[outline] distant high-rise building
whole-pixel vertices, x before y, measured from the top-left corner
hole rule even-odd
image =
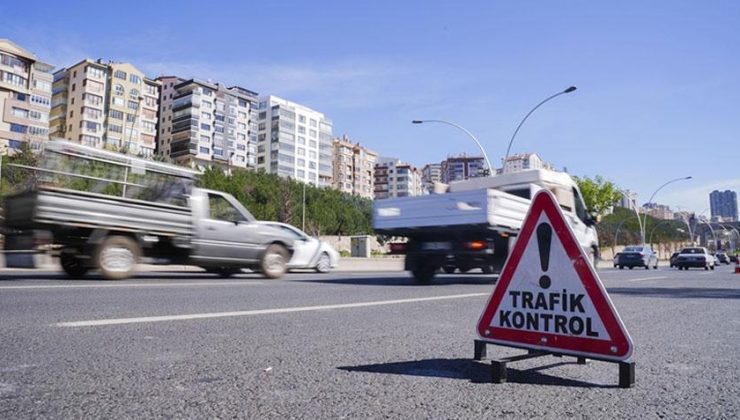
[[[738,221],[738,212],[737,195],[735,191],[728,190],[722,191],[715,190],[710,193],[710,206],[712,218],[718,218],[714,220],[731,221]]]
[[[449,157],[440,164],[441,178],[441,182],[447,183],[464,180],[485,175],[486,165],[484,157],[480,156],[463,156]]]
[[[433,192],[435,182],[442,182],[442,163],[431,163],[424,166],[421,171],[422,175],[422,181],[424,189],[429,192]]]
[[[305,106],[271,95],[260,100],[258,113],[257,169],[276,174],[323,187],[330,187],[332,183],[332,122],[321,113]]]
[[[401,161],[395,158],[381,157],[375,167],[375,199],[382,199],[396,197],[418,196],[424,194],[420,171],[412,165]]]
[[[526,153],[509,156],[503,163],[503,167],[501,171],[504,173],[518,172],[519,171],[534,169],[552,169],[552,165],[545,162],[535,153]]]
[[[37,60],[36,56],[9,40],[0,38],[0,154],[4,154],[11,150],[18,150],[23,143],[29,141],[34,142],[48,140],[49,136],[49,124],[53,77],[51,73],[53,67]]]
[[[630,209],[637,207],[638,194],[629,190],[623,190],[622,193],[621,198],[615,205],[619,207]]]
[[[357,143],[353,143],[350,138],[345,135],[340,138],[333,139],[333,178],[332,180],[334,188],[347,193],[371,199],[374,199],[374,168],[378,157],[377,153]]]
[[[131,64],[100,60],[94,61],[86,59],[78,63],[54,73],[52,108],[50,127],[52,136],[65,138],[89,146],[101,148],[108,147],[129,153],[149,157],[155,153],[159,105],[160,83],[148,78],[139,70]]]
[[[229,87],[216,83],[195,79],[185,79],[174,76],[165,76],[155,79],[162,85],[160,105],[158,149],[160,153],[178,163],[193,166],[208,166],[215,163],[227,167],[252,168],[256,167],[257,137],[257,93],[237,86]]]

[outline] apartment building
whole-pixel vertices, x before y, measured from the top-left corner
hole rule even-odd
[[[714,190],[709,194],[710,202],[710,209],[712,218],[718,221],[734,222],[738,221],[738,208],[737,195],[735,191],[729,190],[722,191]]]
[[[502,171],[505,173],[515,172],[532,169],[553,169],[552,165],[549,164],[541,159],[539,155],[535,153],[524,153],[510,156],[504,161]]]
[[[322,187],[331,187],[333,174],[332,163],[332,122],[324,114],[302,105],[271,95],[260,99],[258,113],[257,164],[257,169]]]
[[[647,203],[642,206],[643,208],[643,212],[649,215],[658,219],[667,220],[674,220],[674,213],[669,206],[656,203]]]
[[[380,157],[375,166],[375,199],[382,199],[396,197],[403,197],[424,195],[425,191],[422,182],[421,173],[417,168],[410,164],[399,160],[395,158],[384,157]]]
[[[371,199],[374,199],[374,168],[378,158],[378,154],[368,148],[361,146],[359,142],[355,144],[346,135],[333,140],[333,187],[343,192]]]
[[[221,84],[197,79],[185,79],[175,76],[164,76],[156,79],[161,85],[158,146],[159,153],[170,158],[176,163],[193,167],[206,167],[214,165],[225,167],[255,168],[257,147],[257,112],[258,96],[256,92],[237,86],[227,87]]]
[[[449,157],[441,163],[441,179],[443,183],[466,180],[474,177],[485,176],[487,167],[485,160],[482,156],[473,156],[461,155]]]
[[[19,149],[23,142],[38,142],[47,140],[49,136],[49,120],[52,92],[52,66],[37,60],[36,56],[8,39],[0,39],[0,153],[5,154],[10,151]]]
[[[621,199],[614,206],[630,209],[637,207],[638,198],[638,194],[629,190],[625,190],[621,192]]]
[[[139,70],[131,64],[111,61],[85,59],[67,68],[54,72],[52,107],[50,122],[51,135],[78,142],[84,145],[100,148],[108,148],[131,154],[147,157],[154,155],[156,147],[156,130],[159,107],[160,83],[148,78]]]
[[[425,165],[422,169],[421,173],[422,175],[422,182],[424,189],[430,193],[434,191],[434,182],[442,182],[442,163],[431,163]]]

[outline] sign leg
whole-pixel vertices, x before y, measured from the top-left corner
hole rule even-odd
[[[619,362],[619,388],[630,388],[634,387],[635,379],[635,362]]]
[[[492,381],[495,383],[505,383],[507,380],[507,361],[497,361],[495,360],[491,362],[492,368]]]
[[[487,356],[487,343],[483,341],[479,340],[474,340],[474,360],[479,361],[483,359]]]

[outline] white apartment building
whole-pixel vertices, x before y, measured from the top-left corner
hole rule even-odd
[[[375,199],[382,199],[396,197],[403,197],[424,195],[425,191],[422,183],[421,172],[411,164],[403,162],[395,158],[380,157],[375,167]]]
[[[459,156],[451,156],[441,163],[441,182],[446,183],[465,180],[476,177],[485,176],[487,167],[484,157],[480,156],[470,156],[463,155]]]
[[[52,137],[62,137],[88,146],[113,149],[123,152],[147,157],[154,155],[156,147],[157,121],[159,107],[160,83],[148,78],[132,64],[109,61],[85,59],[74,65],[57,71],[54,76],[50,129]]]
[[[353,143],[350,138],[345,135],[340,138],[333,139],[333,187],[343,192],[350,194],[372,199],[374,198],[374,168],[378,158],[377,153],[357,143]]]
[[[621,198],[616,204],[617,207],[620,207],[630,209],[637,207],[638,198],[638,194],[629,190],[623,190],[622,193]]]
[[[442,182],[442,163],[431,163],[425,165],[422,169],[422,182],[424,189],[430,193],[434,191],[434,182]]]
[[[504,161],[502,171],[505,173],[515,172],[532,169],[553,169],[552,165],[549,164],[544,161],[535,153],[524,153],[510,156]]]
[[[215,164],[222,167],[255,168],[257,148],[257,93],[237,86],[227,87],[221,84],[197,79],[185,79],[174,76],[163,76],[156,79],[162,85],[160,102],[158,148],[159,152],[181,165],[204,168]]]
[[[27,51],[11,41],[6,39],[0,39],[0,154],[19,149],[23,143],[28,141],[33,142],[48,140],[49,136],[49,120],[52,91],[52,76],[51,71],[53,67],[37,60],[35,55]]]
[[[331,187],[333,174],[332,163],[332,122],[321,113],[305,106],[271,95],[260,99],[258,110],[257,169],[322,187]]]

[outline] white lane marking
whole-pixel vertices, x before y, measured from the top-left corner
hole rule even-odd
[[[147,287],[172,287],[195,286],[244,286],[259,285],[263,282],[253,281],[248,282],[193,282],[163,283],[129,283],[123,284],[119,283],[113,284],[85,284],[63,285],[26,285],[4,286],[0,286],[0,290],[27,289],[46,289],[69,288],[123,288],[128,287],[132,288]]]
[[[656,276],[654,277],[647,277],[631,279],[627,280],[629,282],[636,282],[652,280],[656,280],[663,279],[667,278],[667,276]]]
[[[53,324],[54,326],[63,327],[81,327],[141,323],[202,319],[247,316],[290,313],[300,312],[367,307],[443,300],[460,299],[474,297],[490,296],[490,293],[476,293],[415,298],[340,304],[314,306],[279,308],[255,310],[226,312],[159,316],[128,318],[93,320],[84,321],[64,322]]]

